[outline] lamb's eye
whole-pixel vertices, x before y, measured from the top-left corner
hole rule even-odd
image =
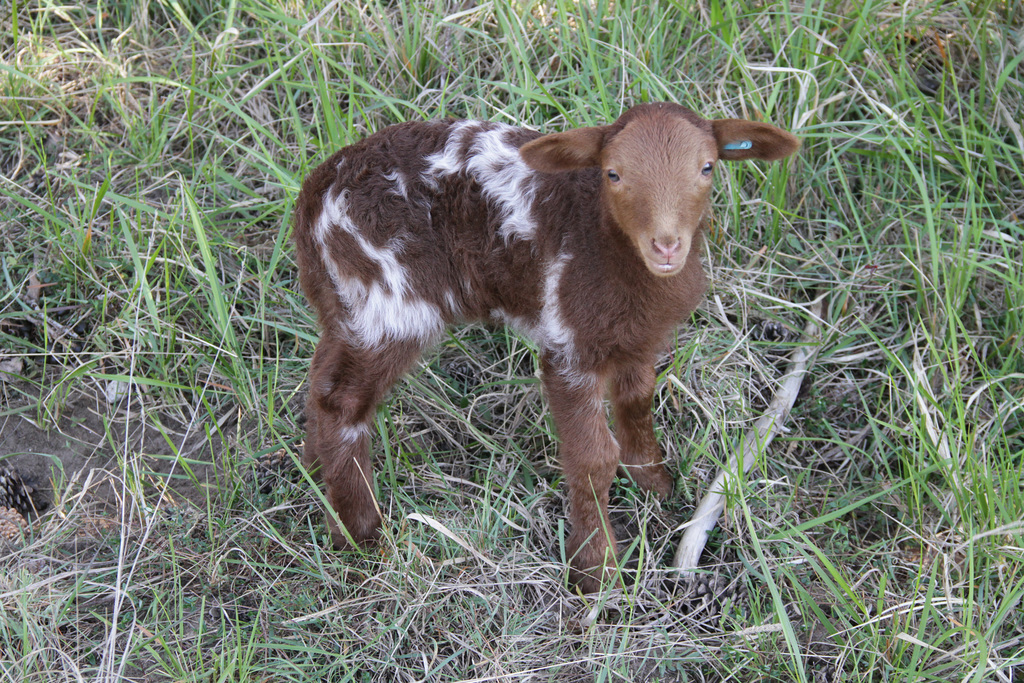
[[[607,169],[607,177],[611,182],[616,183],[620,181],[620,177],[617,172],[613,169]]]
[[[713,164],[711,162],[707,162],[702,168],[701,174],[705,176],[710,176],[712,172],[713,168]]]

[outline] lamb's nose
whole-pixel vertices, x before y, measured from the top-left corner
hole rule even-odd
[[[652,239],[652,247],[656,254],[657,254],[669,262],[680,251],[681,243],[678,237],[672,244],[666,245],[655,239]]]

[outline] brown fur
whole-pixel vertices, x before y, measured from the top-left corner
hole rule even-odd
[[[513,320],[535,338],[540,348],[543,384],[561,441],[561,457],[569,494],[571,577],[584,591],[595,591],[614,574],[616,545],[607,516],[608,491],[618,467],[644,488],[664,496],[673,488],[652,429],[651,405],[655,383],[654,362],[673,328],[695,310],[707,288],[699,257],[711,180],[706,167],[721,158],[778,158],[793,153],[800,144],[789,134],[768,125],[740,121],[710,122],[675,104],[651,104],[633,108],[611,125],[548,135],[486,123],[432,122],[396,125],[336,153],[308,176],[299,197],[294,230],[302,287],[319,316],[323,333],[311,366],[304,463],[319,472],[341,525],[329,517],[333,541],[340,549],[376,538],[381,521],[373,494],[369,433],[374,409],[391,386],[418,358],[438,326],[468,320]],[[606,389],[610,395],[617,429],[612,436],[603,407]],[[736,139],[752,139],[754,148],[739,153],[722,149]]]

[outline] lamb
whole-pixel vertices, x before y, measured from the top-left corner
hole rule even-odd
[[[338,550],[366,544],[378,537],[382,520],[375,499],[369,444],[374,410],[391,386],[453,322],[488,321],[510,325],[537,344],[543,388],[556,426],[569,501],[571,581],[585,592],[596,592],[615,579],[616,543],[607,512],[610,485],[618,470],[644,489],[666,497],[674,488],[653,430],[654,364],[674,328],[695,311],[707,286],[699,256],[715,164],[720,160],[778,160],[794,153],[801,143],[791,134],[768,124],[731,119],[709,121],[673,102],[635,105],[612,124],[548,134],[492,122],[444,120],[393,125],[335,153],[307,177],[298,198],[293,229],[302,288],[319,317],[322,334],[311,363],[303,463],[321,478],[335,515],[327,514],[333,543]],[[614,437],[603,406],[608,392],[616,428]]]

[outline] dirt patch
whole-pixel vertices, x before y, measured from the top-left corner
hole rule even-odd
[[[224,450],[194,425],[183,425],[161,413],[158,420],[138,403],[123,399],[114,404],[107,403],[105,396],[79,391],[56,408],[30,396],[31,384],[18,381],[0,386],[0,461],[15,471],[36,490],[36,504],[45,508],[66,496],[84,493],[93,499],[116,506],[129,485],[135,490],[142,486],[147,498],[160,496],[183,497],[196,502],[205,501],[216,488],[216,455]],[[126,473],[137,481],[125,481]]]

